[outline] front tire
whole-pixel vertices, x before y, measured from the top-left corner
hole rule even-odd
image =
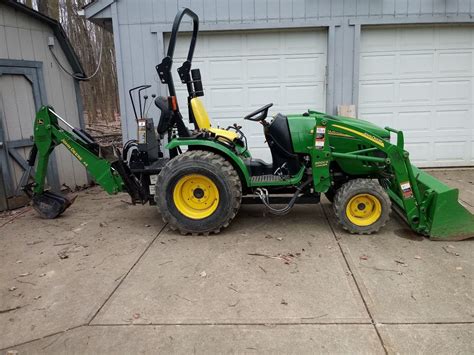
[[[171,160],[160,173],[157,180],[155,199],[164,222],[168,223],[172,230],[178,230],[182,234],[205,235],[212,233],[219,233],[221,229],[227,227],[236,215],[240,207],[242,194],[239,176],[231,164],[219,155],[206,151],[197,150],[186,152]]]
[[[337,191],[334,198],[333,208],[337,219],[343,228],[351,233],[358,234],[371,234],[376,232],[385,225],[389,219],[391,208],[391,201],[385,191],[376,180],[366,179],[354,179],[342,185]]]

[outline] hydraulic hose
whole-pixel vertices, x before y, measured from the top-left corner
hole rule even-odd
[[[281,209],[274,208],[270,205],[268,192],[266,189],[258,188],[256,191],[256,193],[259,197],[264,205],[266,206],[270,213],[277,215],[283,215],[287,214],[291,210],[295,203],[301,191],[312,182],[312,177],[311,177],[301,185],[297,187],[295,192],[290,201],[286,206]]]

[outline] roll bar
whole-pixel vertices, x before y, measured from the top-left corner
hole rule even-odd
[[[193,20],[193,31],[189,49],[188,52],[187,59],[183,64],[183,66],[178,69],[179,74],[182,80],[186,74],[189,75],[189,73],[199,30],[199,16],[188,8],[184,8],[179,11],[175,17],[172,28],[172,31],[166,57],[162,61],[156,68],[161,81],[163,84],[167,84],[169,89],[169,93],[171,97],[175,97],[176,95],[173,79],[171,74],[171,70],[178,31],[182,20],[185,15],[188,15]],[[175,107],[177,111],[177,103],[173,103],[173,111]]]
[[[199,19],[198,15],[188,8],[184,8],[179,11],[175,17],[172,29],[172,33],[168,47],[167,56],[173,59],[178,30],[183,17],[187,15],[192,18],[193,22],[193,31],[187,58],[187,60],[191,62],[193,57],[195,47],[197,39],[197,36],[199,28]]]

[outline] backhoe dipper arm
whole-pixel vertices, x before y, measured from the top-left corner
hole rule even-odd
[[[117,171],[112,167],[112,163],[105,159],[100,157],[80,139],[73,134],[60,127],[51,107],[43,106],[37,114],[34,125],[34,133],[35,153],[30,162],[32,164],[37,161],[33,191],[34,195],[41,195],[44,191],[45,180],[47,168],[50,156],[52,152],[57,145],[62,144],[72,153],[87,170],[94,180],[109,194],[115,194],[124,190],[124,181]]]

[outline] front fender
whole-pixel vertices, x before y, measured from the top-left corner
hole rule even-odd
[[[203,150],[207,150],[216,152],[222,156],[232,164],[237,171],[239,175],[245,182],[247,187],[251,185],[251,179],[247,168],[242,158],[233,151],[223,145],[216,142],[199,139],[185,139],[175,138],[168,143],[165,148],[169,150],[177,147],[184,146],[192,147],[194,149],[199,148]]]

